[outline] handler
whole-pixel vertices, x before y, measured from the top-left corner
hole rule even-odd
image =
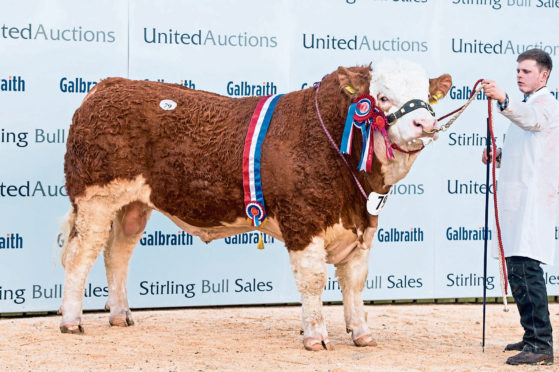
[[[553,265],[555,246],[554,228],[556,223],[557,197],[559,182],[559,103],[546,87],[552,67],[552,60],[547,53],[539,49],[529,49],[517,57],[517,84],[524,97],[522,101],[511,99],[494,81],[485,80],[484,92],[487,96],[498,101],[500,112],[512,122],[506,134],[498,186],[500,224],[503,230],[502,238],[510,287],[520,315],[520,322],[524,329],[523,341],[507,345],[504,351],[515,350],[522,352],[507,359],[506,364],[553,364],[553,343],[546,287],[541,264]],[[486,164],[489,158],[485,149],[481,160]],[[497,150],[497,160],[501,158],[501,149]],[[498,256],[495,248],[494,255]]]

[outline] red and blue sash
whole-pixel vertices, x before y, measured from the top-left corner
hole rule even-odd
[[[274,109],[279,99],[283,94],[266,96],[259,101],[252,116],[247,133],[243,155],[243,180],[245,211],[251,221],[253,226],[258,227],[264,222],[266,215],[261,180],[261,174],[260,170],[262,145],[272,117]]]

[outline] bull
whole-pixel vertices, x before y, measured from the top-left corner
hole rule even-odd
[[[67,220],[69,234],[62,251],[62,262],[66,272],[60,328],[63,333],[82,333],[82,301],[87,274],[99,254],[103,250],[109,294],[106,307],[110,310],[109,323],[114,326],[128,326],[134,324],[127,298],[127,277],[129,261],[153,209],[161,212],[182,229],[206,242],[254,230],[256,226],[246,219],[243,186],[243,155],[248,125],[261,97],[232,98],[171,84],[110,77],[96,85],[75,112],[69,132],[64,163],[67,193],[72,204]],[[391,186],[404,177],[424,146],[435,139],[437,123],[429,105],[407,112],[402,111],[407,102],[423,102],[445,96],[452,84],[449,74],[430,80],[419,66],[405,61],[385,61],[374,66],[342,67],[324,77],[317,86],[286,94],[278,100],[261,149],[261,186],[266,205],[266,223],[258,226],[259,230],[285,243],[302,304],[303,345],[308,350],[332,349],[322,312],[321,295],[327,280],[326,263],[334,264],[342,291],[346,326],[356,346],[372,346],[376,343],[367,324],[362,295],[368,272],[369,253],[378,222],[378,215],[369,213],[363,193],[387,194]],[[371,172],[356,172],[364,143],[355,139],[351,144],[351,155],[340,155],[328,139],[328,132],[336,144],[342,140],[348,109],[356,97],[370,93],[378,110],[394,119],[385,132],[373,131]]]

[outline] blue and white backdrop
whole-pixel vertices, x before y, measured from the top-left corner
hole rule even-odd
[[[261,94],[282,93],[305,88],[339,66],[350,66],[388,58],[404,58],[421,63],[432,77],[449,71],[455,83],[446,99],[435,107],[439,116],[464,103],[474,82],[483,77],[497,80],[516,99],[521,98],[515,84],[516,55],[528,48],[539,47],[548,51],[559,66],[559,3],[555,0],[278,0],[274,1],[236,0],[177,1],[115,0],[3,0],[0,9],[0,313],[55,310],[60,306],[64,273],[59,261],[60,240],[59,225],[69,206],[64,187],[63,162],[65,142],[72,115],[89,89],[103,78],[114,76],[170,82],[234,97],[255,93],[241,87],[255,85]],[[477,297],[482,295],[485,170],[480,161],[485,135],[486,101],[481,95],[447,133],[422,153],[407,178],[393,187],[373,245],[364,299],[368,300]],[[131,261],[128,287],[131,307],[157,307],[298,302],[285,246],[269,237],[264,251],[256,250],[256,234],[244,234],[206,244],[182,232],[161,215],[154,213]],[[88,277],[85,298],[85,309],[101,309],[106,301],[107,289],[101,254]],[[500,296],[497,262],[490,258],[487,287],[489,296]],[[326,302],[342,299],[332,266],[323,298]],[[550,295],[559,295],[559,267],[549,265],[545,270]],[[508,122],[496,115],[496,140],[501,146]],[[559,72],[553,72],[548,86],[555,96],[559,97]],[[497,236],[492,229],[489,234],[493,241]]]

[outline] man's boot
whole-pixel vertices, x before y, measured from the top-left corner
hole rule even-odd
[[[504,350],[505,351],[522,351],[524,347],[525,344],[524,341],[522,341],[515,343],[507,344]]]
[[[552,354],[539,354],[528,351],[523,351],[518,354],[507,359],[506,363],[512,365],[524,365],[522,364],[531,365],[537,365],[541,364],[544,365],[548,365],[553,364],[554,358]]]

